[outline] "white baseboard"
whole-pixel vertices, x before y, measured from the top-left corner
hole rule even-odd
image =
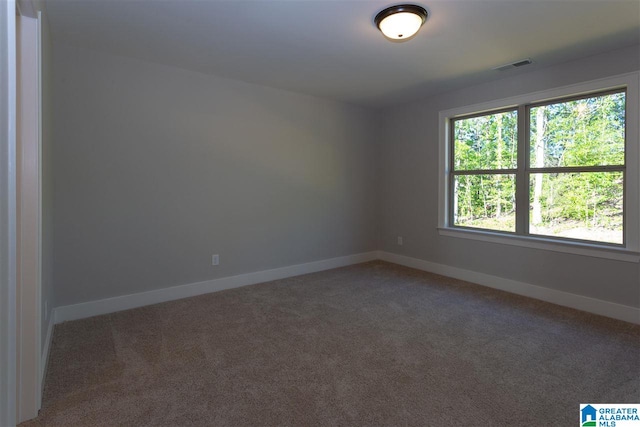
[[[470,282],[524,296],[612,318],[640,325],[640,309],[634,307],[618,304],[597,299],[569,293],[513,280],[436,263],[383,251],[378,251],[378,258],[385,261]]]
[[[47,333],[47,343],[43,353],[43,362],[48,355],[53,324],[95,316],[173,300],[280,279],[361,263],[378,259],[454,278],[564,306],[640,325],[640,308],[623,305],[565,292],[504,278],[383,251],[373,251],[364,253],[267,270],[167,288],[59,307],[54,310]],[[46,364],[43,363],[43,376]]]
[[[316,272],[371,261],[378,259],[378,251],[369,252],[340,257],[256,272],[178,286],[82,303],[58,307],[55,310],[55,323],[85,318],[159,303],[234,288]]]

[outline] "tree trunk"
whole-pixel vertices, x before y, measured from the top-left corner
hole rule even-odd
[[[544,136],[546,128],[545,107],[543,106],[537,108],[536,119],[536,125],[537,129],[536,136],[536,140],[534,148],[535,152],[535,167],[538,168],[544,167]],[[541,200],[543,181],[543,174],[534,174],[534,194],[532,208],[532,224],[538,224],[542,223],[542,216],[540,198]]]
[[[458,210],[459,188],[459,184],[458,179],[454,179],[454,187],[453,214],[453,224],[456,225],[458,224],[459,215],[458,214]]]
[[[472,197],[470,185],[470,181],[469,176],[465,176],[466,184],[466,193],[468,206],[469,214],[469,220],[473,220],[474,216],[473,211]]]
[[[503,148],[502,121],[502,114],[496,114],[497,126],[497,165],[497,169],[502,169],[502,156]],[[501,176],[497,174],[497,183],[496,187],[497,191],[496,198],[496,217],[499,218],[502,214],[501,210],[502,206]]]
[[[484,214],[484,218],[489,218],[487,206],[488,202],[487,201],[486,192],[484,188],[484,181],[480,175],[480,189],[482,193],[483,208]]]

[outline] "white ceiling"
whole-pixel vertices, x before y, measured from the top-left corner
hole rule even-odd
[[[373,23],[374,14],[391,4],[388,0],[108,0],[46,0],[46,6],[53,37],[55,41],[259,84],[375,107],[385,106],[594,54],[640,43],[640,0],[422,0],[415,2],[426,7],[430,15],[417,37],[404,43],[392,43],[384,39]],[[535,64],[511,71],[491,71],[495,66],[530,57]]]

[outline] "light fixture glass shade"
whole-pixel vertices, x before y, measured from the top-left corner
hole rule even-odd
[[[378,13],[375,19],[375,23],[382,33],[389,39],[397,41],[401,41],[413,37],[424,23],[428,15],[427,10],[420,6],[408,4],[390,7]]]
[[[385,18],[380,22],[379,27],[383,34],[390,39],[398,40],[408,38],[416,34],[422,25],[423,22],[421,17],[413,13],[407,12],[401,12],[389,16]]]

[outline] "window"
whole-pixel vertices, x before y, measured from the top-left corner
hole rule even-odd
[[[441,112],[441,160],[444,164],[441,173],[441,231],[458,232],[457,237],[503,236],[542,241],[550,244],[575,245],[633,251],[638,250],[638,163],[637,74],[610,80],[611,87],[602,81],[583,85],[584,92],[574,92],[576,86],[487,104],[485,109],[476,106]]]
[[[517,160],[517,127],[518,117],[517,110],[505,111],[459,118],[451,121],[452,130],[451,183],[452,193],[451,201],[452,225],[511,232],[516,232],[516,186]]]
[[[527,150],[529,157],[526,176],[529,182],[529,232],[533,234],[589,240],[620,245],[624,243],[623,233],[625,172],[625,147],[626,89],[612,93],[592,95],[575,99],[529,106],[526,110],[529,124]]]

